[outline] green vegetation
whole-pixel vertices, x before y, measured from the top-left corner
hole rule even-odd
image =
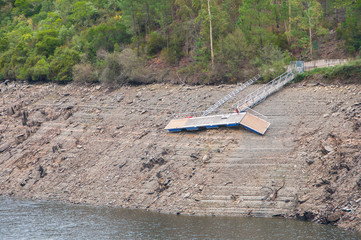
[[[344,40],[344,47],[352,57],[358,55],[361,49],[361,23],[359,19],[361,12],[361,1],[347,0],[278,0],[274,1],[262,0],[118,0],[56,0],[0,0],[0,80],[9,79],[34,82],[39,81],[93,83],[99,81],[109,85],[150,83],[158,79],[165,82],[164,68],[172,69],[170,77],[176,79],[180,75],[187,76],[188,83],[208,83],[235,82],[246,79],[258,72],[262,73],[265,81],[284,70],[283,66],[292,59],[313,59],[320,43],[336,32],[338,38]],[[161,63],[162,69],[159,73],[147,71],[145,66],[154,63]]]
[[[318,68],[312,70],[307,72],[302,73],[297,75],[294,81],[299,82],[306,79],[310,79],[315,76],[317,75],[321,75],[327,81],[341,80],[346,83],[348,82],[357,83],[361,83],[361,59],[347,63],[347,64],[332,67]]]

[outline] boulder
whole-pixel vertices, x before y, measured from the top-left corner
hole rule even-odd
[[[335,222],[339,220],[344,214],[344,212],[342,211],[338,211],[340,210],[337,211],[333,213],[328,215],[327,217],[327,221],[330,222]]]

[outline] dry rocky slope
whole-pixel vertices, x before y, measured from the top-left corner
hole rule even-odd
[[[0,195],[39,199],[58,200],[79,203],[128,207],[168,213],[204,215],[255,216],[269,217],[274,216],[292,217],[320,222],[337,224],[342,227],[361,230],[361,168],[360,137],[361,85],[322,85],[301,83],[289,85],[257,106],[255,110],[265,115],[272,125],[263,137],[241,128],[223,128],[205,131],[169,133],[163,129],[174,113],[205,110],[211,104],[232,90],[236,86],[192,86],[154,85],[122,88],[112,91],[100,86],[84,87],[70,85],[62,86],[47,84],[35,85],[0,83]],[[254,85],[247,88],[242,96],[258,87]]]

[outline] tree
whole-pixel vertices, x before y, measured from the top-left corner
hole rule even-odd
[[[35,81],[42,80],[46,80],[48,76],[49,72],[49,64],[45,58],[41,58],[35,65],[32,70],[32,80]]]
[[[273,12],[274,5],[270,1],[258,0],[244,0],[239,10],[240,14],[239,24],[245,36],[249,43],[256,44],[259,48],[263,48],[264,45],[271,43],[275,40],[275,36],[272,31],[272,26],[276,25],[275,18]]]
[[[15,12],[16,11],[20,14],[22,14],[28,17],[32,16],[40,12],[41,8],[41,1],[43,0],[16,0],[14,4],[15,8]]]
[[[49,58],[50,62],[50,78],[55,81],[61,83],[67,83],[71,81],[72,81],[72,69],[74,65],[78,63],[80,59],[79,54],[79,52],[73,49],[71,49],[67,47],[58,47],[55,51],[54,55]]]
[[[346,8],[346,17],[345,21],[342,25],[342,27],[340,31],[342,37],[346,42],[346,46],[349,52],[354,53],[361,50],[361,23],[360,19],[361,11],[361,2],[357,1],[351,4],[352,3],[345,1],[343,6]]]
[[[313,47],[312,41],[313,35],[324,34],[326,30],[320,26],[320,22],[322,15],[322,8],[320,4],[317,0],[295,0],[295,3],[298,10],[292,20],[295,25],[292,34],[298,39],[299,39],[298,43],[301,47],[305,47],[309,48],[310,55],[311,59],[313,55]]]
[[[35,38],[36,42],[35,46],[38,53],[39,54],[44,55],[47,57],[51,56],[54,52],[56,48],[56,47],[60,46],[60,42],[58,38],[58,31],[54,29],[46,29],[36,33]]]
[[[72,14],[70,15],[70,19],[76,24],[78,24],[82,26],[89,26],[91,20],[95,20],[98,16],[98,11],[95,7],[92,2],[86,1],[79,1],[74,4],[72,10]]]

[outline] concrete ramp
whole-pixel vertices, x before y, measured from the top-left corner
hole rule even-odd
[[[193,131],[201,129],[208,129],[217,128],[221,126],[230,127],[242,125],[246,128],[252,131],[262,135],[265,133],[270,125],[270,123],[255,116],[249,113],[244,112],[242,113],[234,113],[221,115],[217,115],[201,117],[194,117],[179,119],[174,119],[169,122],[165,129],[171,132],[178,132],[184,130],[189,131]]]

